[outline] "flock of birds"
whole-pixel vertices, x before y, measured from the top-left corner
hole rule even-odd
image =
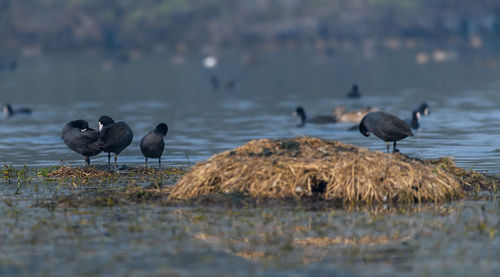
[[[111,153],[114,153],[114,169],[116,172],[118,155],[131,144],[133,137],[133,133],[128,124],[122,121],[116,122],[109,116],[103,115],[98,119],[99,130],[95,130],[89,127],[88,122],[81,119],[68,122],[63,128],[61,137],[67,146],[74,151],[84,156],[86,166],[90,165],[90,157],[95,156],[102,152],[108,153],[108,165],[110,167]],[[161,159],[164,149],[164,138],[167,134],[169,126],[165,123],[159,123],[154,130],[149,132],[141,139],[140,146],[141,151],[145,158],[145,166],[147,167],[148,158],[157,158],[161,169]]]
[[[390,142],[393,142],[393,152],[400,152],[397,148],[397,141],[401,140],[409,136],[413,136],[412,129],[416,130],[420,128],[419,122],[421,115],[426,115],[430,114],[430,109],[428,104],[424,102],[412,111],[412,115],[410,119],[403,120],[387,112],[371,107],[367,107],[359,110],[349,111],[342,105],[334,108],[331,115],[324,115],[312,117],[311,119],[307,118],[304,108],[300,106],[295,109],[294,116],[300,117],[300,124],[296,127],[302,127],[307,123],[325,124],[328,123],[359,123],[349,128],[350,131],[359,130],[361,134],[367,137],[372,133],[379,138],[386,142],[388,153],[390,149]],[[361,94],[358,87],[355,83],[347,94],[348,98],[360,98]]]
[[[108,154],[108,166],[111,166],[111,153],[114,153],[114,169],[116,172],[118,155],[131,144],[133,137],[133,132],[126,122],[116,122],[109,116],[103,115],[98,119],[99,130],[91,129],[87,121],[80,119],[68,122],[63,128],[61,137],[66,145],[72,150],[84,156],[86,166],[90,166],[90,158],[104,152]],[[167,134],[169,126],[165,123],[159,123],[155,129],[149,132],[141,139],[140,146],[141,151],[145,158],[145,164],[147,168],[148,157],[158,159],[159,168],[161,168],[161,159],[164,149],[164,138]],[[2,109],[5,116],[10,117],[17,115],[30,115],[33,111],[28,108],[19,108],[15,109],[9,104],[5,104]]]
[[[359,110],[348,111],[344,106],[338,106],[333,110],[331,115],[316,116],[310,119],[307,118],[305,111],[302,107],[297,107],[294,114],[300,117],[301,121],[298,127],[302,127],[307,123],[359,123],[348,130],[359,130],[361,134],[367,137],[373,134],[387,143],[387,153],[390,149],[390,142],[393,142],[393,152],[399,152],[396,147],[398,141],[413,135],[412,130],[420,127],[419,120],[421,115],[428,115],[430,111],[428,104],[424,102],[412,112],[412,119],[403,120],[389,113],[371,107],[367,107]],[[61,137],[66,145],[72,150],[84,157],[86,167],[90,165],[90,158],[104,152],[108,154],[108,166],[111,167],[111,153],[114,153],[114,168],[116,172],[118,155],[132,143],[133,133],[128,124],[122,121],[116,122],[109,116],[103,115],[98,120],[99,130],[90,129],[87,121],[80,119],[68,122],[63,128]],[[164,139],[168,131],[168,124],[160,123],[140,140],[140,149],[145,158],[145,164],[147,168],[148,158],[158,159],[158,165],[161,169],[161,158],[165,146]],[[15,109],[9,104],[5,104],[2,110],[6,117],[17,115],[28,115],[32,113],[32,109],[24,108]],[[360,98],[361,94],[357,85],[354,85],[347,95],[350,98]]]

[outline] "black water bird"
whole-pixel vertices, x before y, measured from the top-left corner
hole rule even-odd
[[[218,77],[214,75],[211,75],[209,79],[212,86],[213,90],[218,90],[220,85],[220,82]]]
[[[103,115],[99,119],[99,124],[100,138],[103,144],[102,147],[102,151],[108,153],[108,166],[110,163],[111,153],[115,153],[114,158],[114,169],[116,172],[117,160],[118,156],[125,148],[129,146],[132,141],[133,137],[133,133],[129,126],[124,122],[115,122],[111,117]]]
[[[430,114],[430,110],[429,105],[425,102],[423,102],[420,106],[415,109],[421,113],[419,114],[426,116]]]
[[[409,136],[413,136],[410,126],[403,120],[391,114],[381,111],[377,111],[368,113],[362,120],[359,125],[359,130],[364,136],[368,137],[372,133],[379,138],[385,141],[387,145],[387,152],[389,152],[389,142],[393,142],[393,152],[399,152],[396,147],[397,145],[397,141],[401,140]]]
[[[3,63],[0,63],[0,70],[10,71],[14,71],[16,70],[18,66],[18,62],[15,60],[11,60],[11,61]]]
[[[226,88],[230,90],[234,90],[236,86],[236,84],[235,80],[231,79],[227,81],[226,84]]]
[[[164,123],[161,123],[156,126],[156,128],[145,135],[141,140],[140,144],[140,148],[142,153],[145,157],[145,167],[147,167],[148,158],[158,158],[159,168],[161,168],[161,157],[164,150],[165,143],[164,142],[164,138],[167,134],[168,130],[168,126]]]
[[[28,108],[19,108],[15,109],[9,104],[5,104],[2,109],[3,112],[6,117],[11,117],[17,115],[30,115],[32,112],[32,110]]]
[[[90,157],[99,154],[101,151],[102,146],[102,142],[100,139],[100,133],[96,130],[89,128],[87,121],[81,119],[72,121],[66,124],[63,128],[61,137],[67,146],[74,151],[84,156],[86,166],[90,166]]]
[[[301,123],[296,126],[300,127],[304,126],[307,122],[312,123],[318,124],[335,123],[337,122],[336,118],[332,116],[327,115],[323,116],[316,116],[310,119],[307,118],[305,111],[301,106],[297,107],[294,113],[292,114],[295,116],[299,116],[301,119]]]
[[[419,110],[415,110],[412,112],[412,116],[411,119],[406,119],[406,121],[412,129],[416,130],[420,128],[419,119],[420,121],[421,114]]]
[[[359,90],[358,85],[354,84],[351,89],[347,94],[347,97],[350,98],[360,98],[361,96],[361,94]]]

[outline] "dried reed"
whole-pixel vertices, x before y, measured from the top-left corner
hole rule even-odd
[[[306,137],[287,139],[266,139],[254,140],[240,147],[215,155],[206,161],[197,164],[177,183],[169,196],[169,200],[193,198],[204,195],[220,193],[240,193],[258,198],[300,198],[314,196],[327,200],[336,200],[348,203],[407,202],[405,203],[449,200],[458,198],[464,195],[459,178],[448,172],[442,167],[436,166],[417,160],[413,160],[398,154],[387,154],[380,152],[374,152],[339,142]]]

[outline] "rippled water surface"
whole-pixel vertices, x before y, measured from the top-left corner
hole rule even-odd
[[[22,61],[17,72],[1,72],[0,85],[3,101],[18,107],[26,105],[35,111],[31,117],[0,118],[0,162],[44,166],[57,164],[62,160],[82,164],[80,156],[66,148],[60,137],[62,126],[68,121],[79,118],[85,119],[96,129],[99,115],[106,114],[129,123],[134,132],[134,142],[121,155],[119,162],[135,165],[143,161],[138,144],[143,135],[161,121],[169,123],[165,161],[171,164],[187,163],[187,157],[192,161],[200,161],[215,153],[243,144],[252,139],[307,135],[338,140],[376,150],[384,151],[384,143],[375,138],[365,138],[357,132],[348,132],[349,124],[308,125],[304,128],[296,128],[297,118],[291,117],[295,106],[302,105],[309,115],[329,114],[334,106],[342,104],[350,109],[368,106],[380,108],[404,118],[409,118],[413,109],[425,100],[431,106],[431,115],[420,120],[422,127],[414,137],[400,142],[400,150],[407,155],[428,158],[453,155],[459,165],[493,173],[500,173],[499,158],[500,116],[500,71],[495,62],[498,57],[486,56],[470,53],[453,61],[420,65],[415,64],[413,53],[394,53],[368,58],[350,54],[319,57],[307,52],[278,54],[263,54],[254,65],[241,64],[236,53],[222,54],[219,68],[209,70],[201,67],[200,59],[197,55],[174,59],[169,56],[153,55],[125,64],[116,63],[113,67],[107,67],[102,56],[77,57],[66,55],[44,57]],[[364,96],[359,100],[347,100],[344,95],[354,81],[358,83]],[[212,88],[208,77],[213,75],[219,77],[221,86],[217,91]],[[237,85],[231,90],[223,85],[233,79]],[[105,163],[105,154],[93,159],[96,163]]]
[[[134,133],[133,143],[121,154],[118,162],[132,167],[142,165],[143,159],[138,146],[142,136],[160,122],[168,122],[169,128],[163,161],[170,166],[185,166],[257,138],[293,137],[305,135],[337,140],[379,151],[385,151],[385,144],[375,137],[365,138],[357,131],[348,131],[352,124],[307,125],[301,129],[291,112],[301,104],[309,116],[329,114],[336,105],[344,105],[349,109],[372,106],[409,119],[412,110],[425,101],[430,104],[431,114],[421,119],[421,130],[398,144],[402,153],[421,158],[454,157],[458,165],[494,174],[500,174],[500,56],[471,52],[458,54],[455,60],[417,65],[414,52],[397,51],[369,57],[349,52],[323,56],[308,52],[261,53],[253,64],[242,64],[239,53],[222,53],[218,68],[208,70],[200,65],[201,56],[143,55],[141,59],[124,64],[105,55],[55,55],[19,60],[19,68],[14,72],[0,72],[0,96],[15,107],[30,107],[34,111],[32,116],[0,117],[0,162],[20,168],[26,163],[30,169],[58,165],[62,161],[78,166],[83,164],[82,157],[68,149],[59,137],[65,122],[79,118],[87,120],[94,129],[100,115],[106,114],[129,123]],[[28,182],[18,182],[15,176],[0,180],[0,275],[22,276],[43,275],[80,275],[241,276],[268,275],[288,276],[307,275],[330,276],[429,276],[494,276],[500,269],[500,211],[497,192],[480,198],[435,205],[404,207],[377,207],[381,211],[351,210],[330,208],[310,209],[299,206],[258,206],[238,207],[141,205],[62,207],[50,204],[57,196],[121,188],[121,184],[78,184],[71,181],[44,181],[32,174]],[[345,94],[354,82],[358,83],[364,96],[358,100],[346,99]],[[105,153],[91,159],[93,164],[106,164]],[[209,76],[218,76],[220,88],[213,89]],[[235,82],[235,88],[225,86],[230,80]]]

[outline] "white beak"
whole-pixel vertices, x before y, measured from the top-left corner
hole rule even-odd
[[[99,131],[101,131],[103,127],[103,125],[100,121],[99,123]]]

